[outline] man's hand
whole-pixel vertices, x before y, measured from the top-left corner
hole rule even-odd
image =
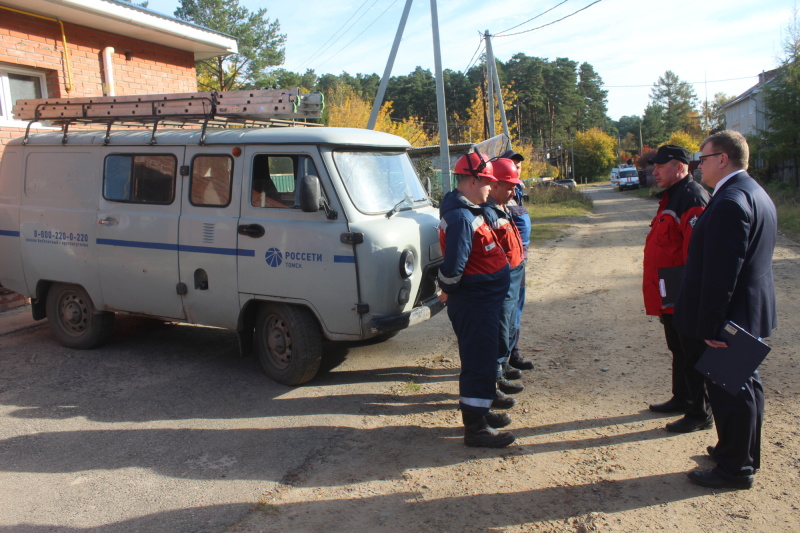
[[[440,292],[438,296],[438,300],[443,303],[446,303],[448,299],[448,295],[446,293],[442,292]]]
[[[705,342],[708,346],[715,348],[727,348],[728,346],[726,342],[715,340],[710,340],[706,339]]]

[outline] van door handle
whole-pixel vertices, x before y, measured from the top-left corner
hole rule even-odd
[[[247,225],[238,225],[238,232],[239,234],[248,236],[252,238],[258,238],[262,237],[265,233],[265,229],[261,225],[257,224],[251,224]]]
[[[103,225],[108,225],[110,226],[117,225],[118,221],[114,218],[111,217],[107,217],[103,219],[98,219],[97,223]]]

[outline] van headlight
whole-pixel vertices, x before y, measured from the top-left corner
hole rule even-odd
[[[405,249],[401,255],[400,266],[400,274],[402,278],[409,278],[413,273],[415,269],[415,257],[413,253],[410,249]]]

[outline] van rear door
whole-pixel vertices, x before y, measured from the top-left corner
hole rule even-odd
[[[185,318],[182,298],[178,293],[178,233],[182,184],[178,175],[184,154],[184,147],[161,146],[113,147],[103,147],[103,188],[99,203],[97,222],[98,270],[104,301],[108,309],[161,317],[181,319]]]

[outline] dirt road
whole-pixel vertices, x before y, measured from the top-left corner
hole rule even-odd
[[[716,441],[713,430],[687,435],[670,434],[662,426],[673,418],[656,416],[647,411],[648,403],[668,399],[670,360],[659,323],[644,316],[640,290],[641,250],[656,204],[602,186],[589,189],[597,207],[594,216],[575,223],[564,237],[534,250],[528,268],[528,303],[523,322],[523,350],[536,361],[537,369],[524,375],[526,388],[512,412],[516,445],[500,451],[464,448],[457,410],[457,356],[455,341],[445,314],[384,344],[397,356],[396,362],[350,358],[316,381],[283,395],[318,399],[323,406],[329,394],[363,394],[364,401],[352,416],[337,419],[338,430],[277,484],[268,486],[251,515],[224,531],[260,532],[375,531],[639,532],[644,531],[800,531],[800,370],[798,366],[800,246],[781,236],[775,258],[780,327],[770,342],[774,349],[761,368],[767,400],[762,467],[752,491],[715,491],[689,484],[686,471],[713,466],[704,449]]]

